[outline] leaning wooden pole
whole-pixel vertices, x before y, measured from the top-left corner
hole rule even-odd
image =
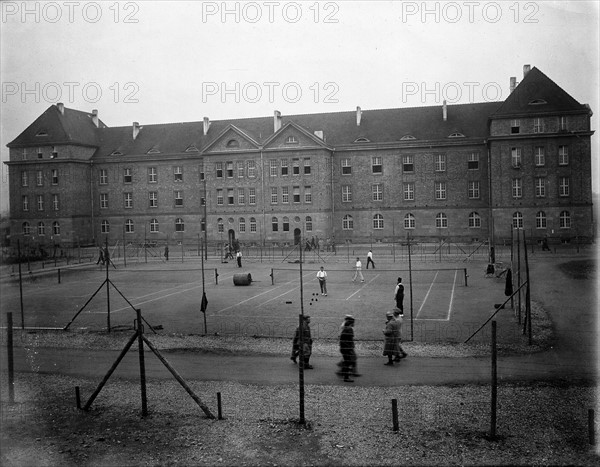
[[[142,407],[142,416],[146,417],[148,412],[147,407],[146,378],[145,365],[144,353],[143,340],[143,326],[141,316],[141,310],[136,308],[137,322],[137,326],[138,330],[137,334],[138,338],[138,351],[139,355],[140,377],[140,384]]]
[[[491,351],[492,355],[491,368],[491,406],[490,429],[490,438],[495,439],[496,435],[497,413],[497,354],[496,337],[497,323],[494,319],[492,322]]]
[[[526,275],[527,287],[526,285],[525,306],[526,306],[525,325],[528,331],[528,344],[532,346],[531,309],[530,284],[530,280],[529,265],[527,251],[527,245],[525,236],[525,232],[523,232],[524,256],[525,261]]]
[[[299,265],[300,277],[300,302],[301,312],[299,316],[299,424],[305,424],[305,399],[304,376],[304,317],[303,294],[303,268],[302,245],[302,236],[299,247],[300,253],[300,261]]]

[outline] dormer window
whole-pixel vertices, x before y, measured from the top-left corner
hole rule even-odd
[[[403,136],[402,135],[401,140],[413,140],[417,139],[412,135],[408,134]]]
[[[195,145],[196,144],[192,144],[184,151],[187,152],[198,152],[198,150]]]
[[[447,137],[452,138],[464,138],[465,136],[464,134],[457,132],[451,134]]]
[[[364,137],[359,137],[353,142],[356,143],[366,143],[371,141],[368,138]]]
[[[548,102],[543,99],[534,99],[529,102],[528,105],[541,105],[548,104],[546,103]]]
[[[43,137],[48,136],[48,134],[46,130],[40,130],[36,135],[36,136]]]
[[[146,153],[149,154],[157,154],[161,152],[156,148],[152,148]]]
[[[239,148],[239,141],[234,139],[232,139],[228,141],[226,145],[227,148]]]
[[[298,144],[298,141],[296,137],[292,135],[293,136],[288,136],[285,142],[285,144]]]
[[[110,155],[113,156],[121,156],[124,154],[118,150],[113,151]]]

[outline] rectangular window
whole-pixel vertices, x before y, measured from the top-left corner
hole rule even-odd
[[[151,192],[149,192],[149,207],[154,208],[158,207],[158,193],[153,191]]]
[[[257,225],[255,219],[256,218],[250,218],[250,232],[256,232],[257,230]]]
[[[59,176],[58,169],[52,169],[51,172],[51,181],[52,185],[58,185],[59,181]]]
[[[560,177],[559,180],[559,196],[564,197],[568,197],[570,194],[570,181],[569,177]]]
[[[221,162],[216,162],[215,164],[216,174],[216,178],[223,178],[223,163]]]
[[[567,129],[567,118],[566,116],[562,116],[560,117],[559,126],[559,130],[564,131],[568,130]]]
[[[247,160],[248,177],[251,178],[255,178],[256,176],[256,162],[253,160],[249,160],[248,162]]]
[[[296,203],[300,203],[300,187],[298,186],[294,186],[293,189],[293,202]]]
[[[352,170],[351,161],[349,158],[341,159],[342,175],[350,175],[352,174]]]
[[[305,185],[304,190],[305,203],[312,203],[312,195],[311,186],[306,186]]]
[[[36,173],[36,185],[39,186],[43,186],[43,172],[42,170],[38,170]]]
[[[303,163],[304,175],[310,175],[311,173],[311,159],[309,158],[304,158]]]
[[[288,159],[281,159],[280,163],[281,165],[281,175],[284,176],[288,176],[289,174]]]
[[[124,183],[132,183],[132,169],[130,168],[125,168],[124,171],[123,179]]]
[[[534,118],[533,125],[533,133],[543,133],[544,131],[543,124],[543,120],[540,118]]]
[[[43,149],[40,147],[37,152],[38,159],[42,159],[43,157]]]
[[[520,133],[520,120],[518,119],[513,119],[515,120],[511,120],[511,134],[516,134]]]
[[[179,166],[175,166],[174,169],[174,181],[177,182],[182,182],[183,180],[183,167]]]
[[[535,180],[535,196],[538,197],[545,197],[546,195],[546,181],[545,177],[537,177]]]
[[[352,201],[352,197],[351,186],[349,185],[343,185],[342,188],[342,202],[350,202]]]
[[[22,196],[22,210],[25,211],[29,211],[29,198],[27,195],[23,195],[25,196]]]
[[[512,182],[512,197],[515,198],[521,198],[522,196],[522,183],[521,179],[513,179]]]
[[[415,197],[415,186],[414,182],[406,182],[408,183],[404,183],[404,191],[403,189],[404,195],[404,200],[407,201],[414,201]]]
[[[227,178],[233,178],[234,174],[234,166],[233,161],[228,161],[227,160],[226,165]]]
[[[217,205],[221,206],[224,204],[223,189],[217,189],[216,192],[216,201]]]
[[[57,194],[53,194],[52,197],[52,206],[54,211],[58,211],[59,209],[59,195]]]
[[[237,164],[237,168],[238,178],[243,178],[244,176],[245,171],[244,166],[244,162],[240,161],[238,161]]]
[[[38,211],[44,211],[44,199],[43,195],[37,195],[37,207]]]
[[[480,195],[480,182],[478,181],[469,181],[468,184],[468,197],[471,199],[479,199]]]
[[[559,165],[564,166],[568,165],[569,163],[569,157],[568,146],[564,145],[560,145],[558,149],[559,157]]]
[[[478,170],[479,168],[479,153],[470,153],[468,159],[468,170]]]
[[[435,155],[435,171],[440,172],[446,171],[446,158],[445,154],[437,154],[439,155]]]
[[[184,203],[183,194],[183,192],[178,190],[177,189],[174,193],[174,199],[176,208],[177,207],[182,207]]]
[[[373,184],[372,187],[372,200],[375,201],[383,201],[383,185],[381,184]]]
[[[234,205],[234,189],[230,188],[227,189],[228,205]]]
[[[99,174],[99,181],[100,185],[104,185],[108,184],[108,174],[106,169],[100,169]]]
[[[403,167],[403,172],[414,172],[414,160],[413,155],[403,155],[402,159]]]
[[[26,170],[22,170],[24,171],[21,171],[21,186],[26,187],[28,186],[28,173]]]
[[[446,182],[435,182],[435,199],[438,200],[442,200],[446,199]]]
[[[545,164],[545,152],[544,147],[538,146],[535,149],[534,156],[535,164],[537,167],[544,166]]]
[[[293,160],[292,158],[293,175],[299,175],[300,173],[300,162],[298,158],[294,158]]]
[[[283,187],[282,188],[282,203],[289,203],[289,187],[285,186]]]
[[[270,170],[269,174],[272,178],[273,177],[277,176],[277,169],[278,169],[277,165],[277,161],[276,159],[272,159],[268,162],[270,162]]]
[[[133,195],[131,192],[127,192],[125,193],[124,194],[124,207],[129,209],[133,208]]]
[[[157,168],[155,167],[149,167],[148,170],[148,182],[151,183],[157,183]]]
[[[271,204],[277,204],[278,202],[278,188],[276,187],[271,187]]]
[[[106,193],[101,193],[100,196],[100,208],[103,209],[107,209],[108,207],[108,194]]]
[[[25,147],[22,152],[22,160],[27,160],[27,150]]]
[[[520,168],[521,166],[521,148],[520,148],[515,147],[511,148],[511,162],[513,167],[516,168]]]
[[[254,187],[250,187],[249,190],[248,201],[250,205],[255,205],[256,203],[256,190]]]
[[[238,188],[238,204],[240,205],[244,205],[245,203],[245,189],[243,188]]]
[[[380,156],[376,156],[372,157],[372,173],[375,174],[381,174],[382,172],[382,157]]]

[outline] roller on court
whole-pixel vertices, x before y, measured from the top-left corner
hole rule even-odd
[[[252,281],[252,278],[250,273],[237,273],[239,274],[234,274],[233,279],[233,281],[234,285],[238,286],[244,286],[251,285]]]

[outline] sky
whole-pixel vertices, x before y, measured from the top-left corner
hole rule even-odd
[[[0,77],[2,86],[0,152],[2,161],[9,159],[7,145],[51,105],[61,101],[67,107],[89,112],[97,108],[101,120],[109,126],[145,124],[269,116],[277,109],[284,115],[373,109],[441,105],[444,99],[450,104],[505,100],[509,94],[510,76],[522,80],[524,64],[539,68],[580,103],[588,103],[594,112],[591,128],[596,131],[599,111],[599,3],[595,1],[467,1],[463,2],[381,1],[313,1],[268,1],[260,2],[111,1],[1,2],[0,44]],[[8,169],[1,163],[0,212],[8,214]],[[599,192],[598,134],[592,136],[593,192]]]

